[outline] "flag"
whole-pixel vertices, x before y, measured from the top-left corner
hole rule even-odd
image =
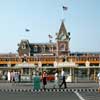
[[[27,28],[27,29],[24,30],[27,32],[31,31]]]
[[[68,9],[68,7],[64,6],[62,7],[64,11]]]
[[[54,38],[49,34],[48,37],[50,38]]]

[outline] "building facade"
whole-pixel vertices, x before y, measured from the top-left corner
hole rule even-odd
[[[5,54],[0,54],[0,74],[1,76],[4,75],[5,72],[10,71],[20,71],[22,76],[25,75],[29,75],[29,77],[32,76],[34,71],[39,70],[37,71],[42,71],[45,67],[45,69],[48,68],[50,73],[51,68],[52,69],[55,68],[59,69],[64,68],[69,74],[72,78],[72,81],[78,81],[78,78],[82,78],[83,79],[87,78],[92,80],[96,80],[96,76],[100,68],[99,64],[100,62],[100,52],[71,52],[69,47],[70,37],[70,32],[66,29],[63,20],[60,27],[60,28],[57,34],[56,32],[56,39],[55,43],[51,42],[47,43],[30,43],[29,40],[21,40],[21,41],[18,45],[18,53],[16,54],[11,53]],[[72,64],[71,66],[71,63],[74,63],[74,65]]]

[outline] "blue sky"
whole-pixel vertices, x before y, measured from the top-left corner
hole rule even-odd
[[[71,32],[70,49],[72,51],[92,51],[100,51],[100,26],[99,28],[100,24],[100,0],[0,0],[0,53],[7,53],[11,52],[15,53],[18,47],[17,48],[17,44],[22,40],[20,39],[27,39],[32,43],[43,42],[47,42],[49,41],[48,36],[48,34],[50,34],[55,38],[55,33],[58,32],[61,22],[62,18],[66,19],[65,20],[65,25],[67,29],[67,30]],[[63,12],[62,7],[63,5],[68,7],[68,10],[65,12]],[[25,32],[25,28],[29,28],[30,30],[29,32]],[[56,40],[54,39],[53,39],[54,42]]]

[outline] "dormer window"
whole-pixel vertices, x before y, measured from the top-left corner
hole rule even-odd
[[[34,52],[37,52],[38,50],[37,46],[34,46]]]
[[[26,44],[24,43],[22,43],[22,49],[26,49]]]

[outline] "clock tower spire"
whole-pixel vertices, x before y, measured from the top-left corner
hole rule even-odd
[[[67,32],[66,28],[65,27],[63,19],[58,33],[56,35],[58,36],[56,38],[57,42],[56,47],[57,45],[57,56],[65,56],[69,54],[69,46],[70,36],[70,32]]]

